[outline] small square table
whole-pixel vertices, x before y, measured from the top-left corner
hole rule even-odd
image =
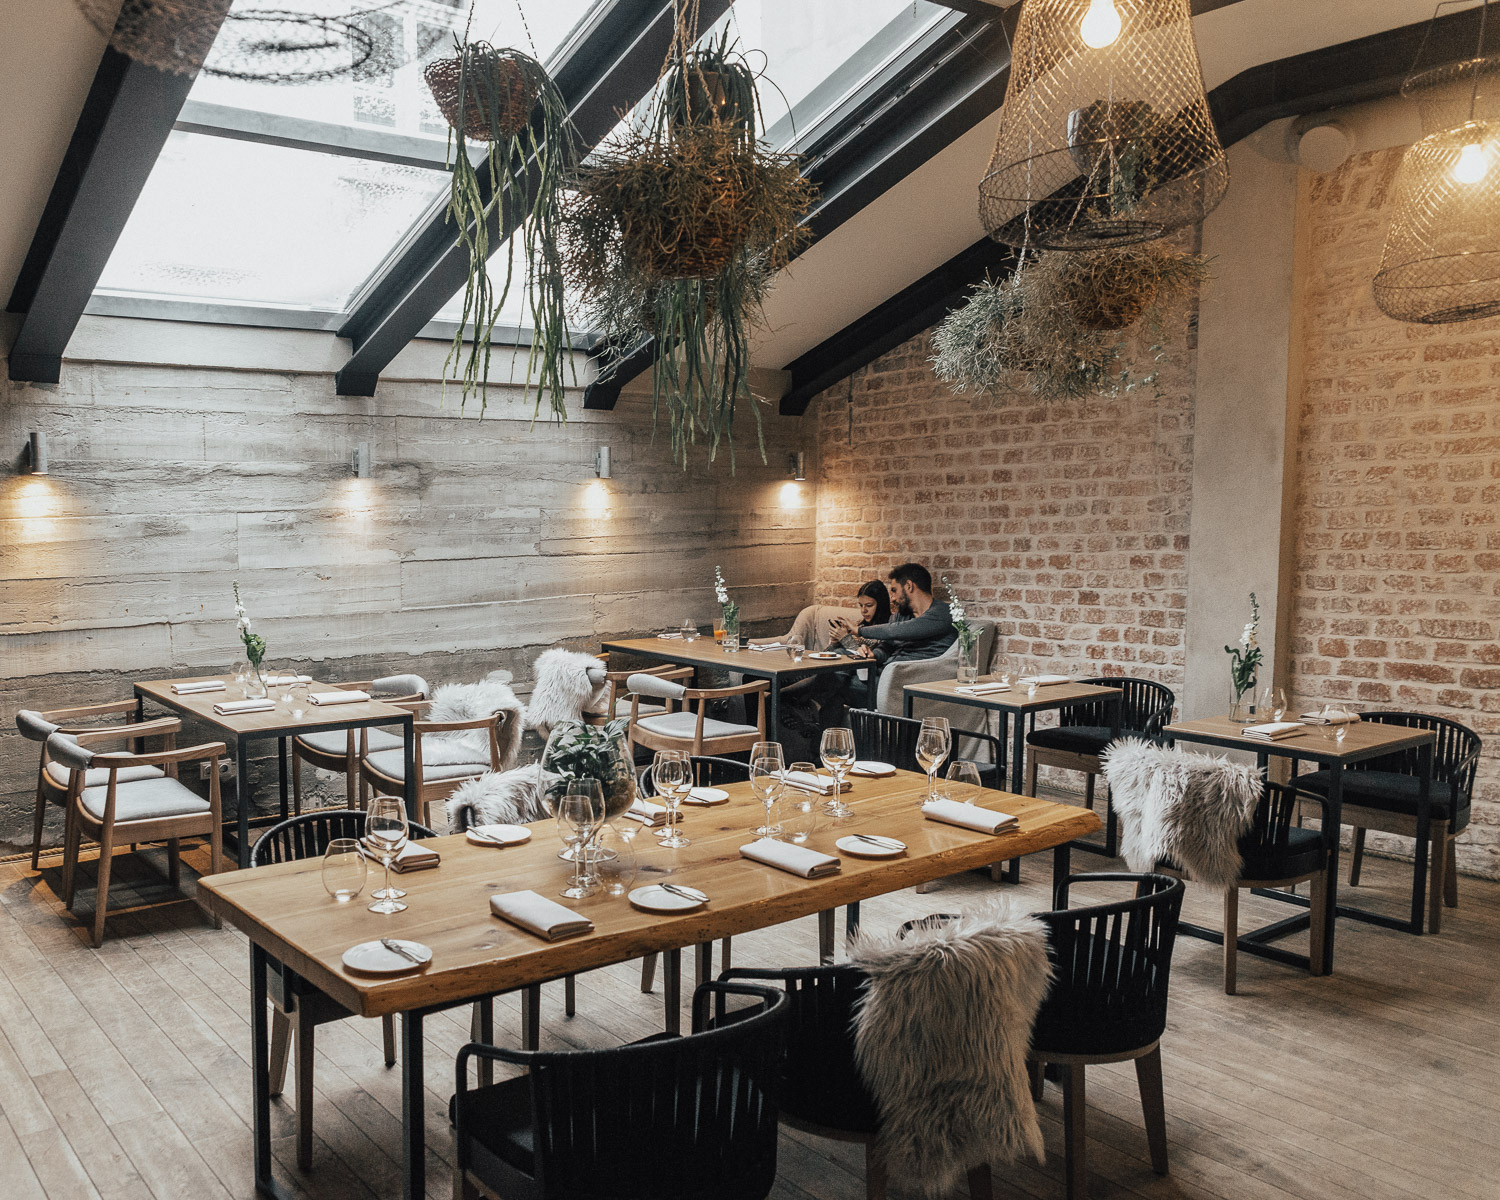
[[[1305,732],[1274,741],[1247,736],[1242,724],[1223,716],[1169,724],[1161,735],[1170,741],[1187,741],[1254,753],[1263,771],[1272,755],[1291,760],[1291,782],[1294,786],[1299,762],[1307,760],[1329,769],[1329,813],[1333,831],[1326,840],[1329,847],[1323,974],[1333,972],[1335,916],[1342,916],[1421,935],[1423,924],[1430,825],[1434,732],[1407,727],[1362,721],[1349,724],[1344,743],[1336,743],[1328,726],[1308,725]],[[1347,765],[1413,748],[1419,751],[1420,777],[1411,920],[1407,921],[1351,906],[1341,906],[1337,903],[1343,776]],[[1293,932],[1307,923],[1303,916],[1254,932],[1260,940]],[[1256,894],[1307,908],[1307,898],[1281,891],[1256,889]],[[1241,938],[1240,949],[1279,959],[1281,954],[1265,955],[1269,948]]]
[[[285,817],[288,792],[287,738],[318,732],[396,725],[402,726],[405,788],[404,799],[409,819],[418,819],[415,774],[414,713],[376,700],[321,706],[305,703],[303,717],[294,719],[289,708],[279,702],[274,709],[235,715],[220,715],[213,710],[216,702],[245,700],[244,689],[230,677],[215,676],[141,681],[134,685],[137,720],[142,717],[146,700],[209,725],[233,739],[236,769],[236,828],[238,865],[242,868],[249,866],[250,799],[248,777],[249,746],[254,740],[277,740],[281,810]],[[225,690],[180,695],[172,691],[173,685],[211,681],[217,679],[225,683]],[[314,682],[301,685],[310,691],[336,691],[336,685]]]

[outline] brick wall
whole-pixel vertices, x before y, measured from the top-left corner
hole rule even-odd
[[[1295,690],[1302,701],[1353,700],[1361,706],[1421,709],[1460,720],[1489,741],[1477,784],[1473,823],[1458,849],[1461,869],[1500,875],[1500,614],[1500,355],[1500,320],[1427,327],[1394,322],[1376,310],[1371,290],[1389,217],[1390,193],[1401,149],[1359,155],[1330,176],[1303,175],[1302,207],[1309,249],[1304,290],[1304,388],[1300,412],[1292,652]]]

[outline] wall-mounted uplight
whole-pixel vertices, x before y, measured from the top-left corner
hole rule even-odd
[[[352,456],[352,467],[355,477],[359,479],[371,479],[371,459],[369,443],[361,442],[356,447]]]
[[[612,454],[611,449],[607,444],[596,447],[594,466],[596,477],[600,479],[612,479]]]
[[[805,457],[805,452],[800,451],[789,454],[788,459],[788,470],[793,480],[800,482],[806,480]]]
[[[30,433],[25,453],[26,464],[28,472],[35,475],[45,475],[49,473],[46,432],[37,431]]]

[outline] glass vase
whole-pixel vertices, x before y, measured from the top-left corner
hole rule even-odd
[[[1244,688],[1238,688],[1231,682],[1231,704],[1229,718],[1233,722],[1248,724],[1256,721],[1256,681],[1253,677]]]
[[[739,620],[737,610],[731,612],[726,610],[722,618],[723,634],[721,645],[723,650],[727,652],[737,652],[740,648],[740,634]]]
[[[962,641],[958,645],[957,683],[962,684],[973,684],[979,679],[978,647],[977,638],[966,646]]]
[[[262,664],[251,664],[249,669],[244,678],[243,688],[246,699],[259,699],[267,696],[269,690],[265,680],[265,674]]]
[[[544,805],[549,812],[555,812],[557,803],[569,790],[570,782],[591,777],[599,782],[604,800],[603,821],[610,821],[627,811],[635,799],[636,781],[631,754],[623,729],[612,733],[608,726],[593,726],[570,720],[553,727],[540,761]]]

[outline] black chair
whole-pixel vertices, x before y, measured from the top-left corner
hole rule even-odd
[[[1062,1067],[1065,1137],[1065,1179],[1067,1200],[1083,1200],[1086,1194],[1085,1066],[1134,1059],[1153,1168],[1162,1175],[1168,1168],[1159,1040],[1165,1028],[1170,965],[1185,887],[1181,880],[1162,874],[1107,873],[1072,874],[1056,887],[1054,912],[1036,914],[1048,926],[1054,981],[1032,1031],[1033,1095],[1041,1098],[1043,1063]],[[1113,882],[1133,885],[1136,894],[1127,900],[1074,909],[1067,908],[1070,886]]]
[[[774,989],[711,981],[695,990],[692,1036],[659,1035],[641,1042],[602,1050],[529,1052],[471,1043],[458,1053],[454,1101],[456,1197],[495,1195],[520,1200],[763,1200],[775,1183],[780,1066],[788,1007],[785,996]],[[526,1074],[488,1086],[469,1087],[468,1062],[475,1058],[528,1068]],[[710,1027],[709,1000],[748,996],[756,1005]]]
[[[1457,908],[1456,838],[1469,824],[1473,784],[1482,746],[1481,738],[1466,726],[1445,718],[1416,712],[1376,711],[1361,714],[1361,720],[1432,731],[1437,739],[1433,749],[1429,836],[1431,872],[1428,896],[1428,928],[1433,934],[1440,932],[1442,906]],[[1411,749],[1347,765],[1343,768],[1341,821],[1355,829],[1349,880],[1351,886],[1358,886],[1367,829],[1414,838],[1419,836],[1420,751]],[[1321,769],[1295,777],[1296,790],[1326,798],[1330,787],[1330,770]]]
[[[1092,811],[1095,801],[1095,780],[1102,772],[1101,755],[1115,734],[1110,724],[1113,701],[1095,701],[1058,710],[1057,725],[1036,727],[1034,715],[1027,739],[1024,794],[1035,796],[1038,767],[1045,766],[1081,772],[1085,774],[1085,803]],[[1117,688],[1121,691],[1118,736],[1130,736],[1153,741],[1158,740],[1173,711],[1176,696],[1169,688],[1152,680],[1118,677],[1097,677],[1078,680],[1083,684]],[[1107,809],[1104,854],[1113,858],[1117,852],[1117,826],[1112,806]],[[1086,843],[1079,842],[1080,849],[1091,849]]]

